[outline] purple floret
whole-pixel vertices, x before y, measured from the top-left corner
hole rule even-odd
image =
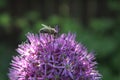
[[[10,71],[8,75],[10,80],[99,80],[101,79],[101,75],[99,73],[96,69],[96,65],[95,58],[93,53],[89,53],[86,48],[81,44],[75,41],[75,34],[67,33],[69,34],[63,34],[58,37],[56,37],[53,35],[45,33],[34,34],[32,33],[28,33],[27,35],[28,41],[18,46],[17,53],[18,51],[19,55],[15,56],[12,61]]]

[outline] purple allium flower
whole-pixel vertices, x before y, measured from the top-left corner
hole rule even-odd
[[[8,75],[9,75],[10,80],[99,80],[101,79],[101,75],[99,73],[96,69],[96,63],[95,58],[93,53],[89,53],[85,47],[81,44],[75,41],[75,34],[67,33],[69,34],[63,34],[57,37],[56,37],[53,35],[46,33],[32,34],[34,33],[28,33],[27,35],[28,41],[18,46],[17,53],[18,51],[19,55],[15,56],[12,61],[10,71]]]

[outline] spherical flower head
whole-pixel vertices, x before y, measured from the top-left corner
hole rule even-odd
[[[86,48],[81,44],[75,41],[75,34],[67,33],[69,34],[62,34],[59,36],[55,37],[54,35],[47,33],[41,33],[37,34],[29,33],[27,35],[28,40],[24,43],[18,46],[17,53],[18,51],[19,55],[15,56],[12,61],[10,71],[8,75],[10,80],[99,80],[101,79],[101,75],[99,73],[96,69],[96,63],[94,55],[92,52],[89,53]]]

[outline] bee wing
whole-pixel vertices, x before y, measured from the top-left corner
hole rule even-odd
[[[59,25],[56,25],[55,28],[55,29],[58,34],[59,30]]]
[[[50,28],[46,25],[44,24],[40,24],[44,27],[40,29],[39,32],[42,33],[47,33],[49,29]]]
[[[49,26],[45,25],[46,24],[41,24],[44,28],[45,29],[49,29]]]

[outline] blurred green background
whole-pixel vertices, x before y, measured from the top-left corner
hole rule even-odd
[[[28,32],[38,33],[39,29],[42,27],[41,24],[44,24],[53,26],[57,24],[60,25],[60,33],[65,32],[63,33],[71,32],[76,33],[77,37],[77,41],[81,42],[82,43],[87,47],[89,51],[95,51],[96,58],[98,63],[98,69],[103,76],[103,80],[120,80],[120,49],[120,1],[118,0],[0,0],[0,80],[9,80],[7,76],[8,70],[9,69],[11,60],[13,55],[15,55],[18,53],[14,50],[18,47],[18,44],[20,44],[26,40],[25,34]]]

